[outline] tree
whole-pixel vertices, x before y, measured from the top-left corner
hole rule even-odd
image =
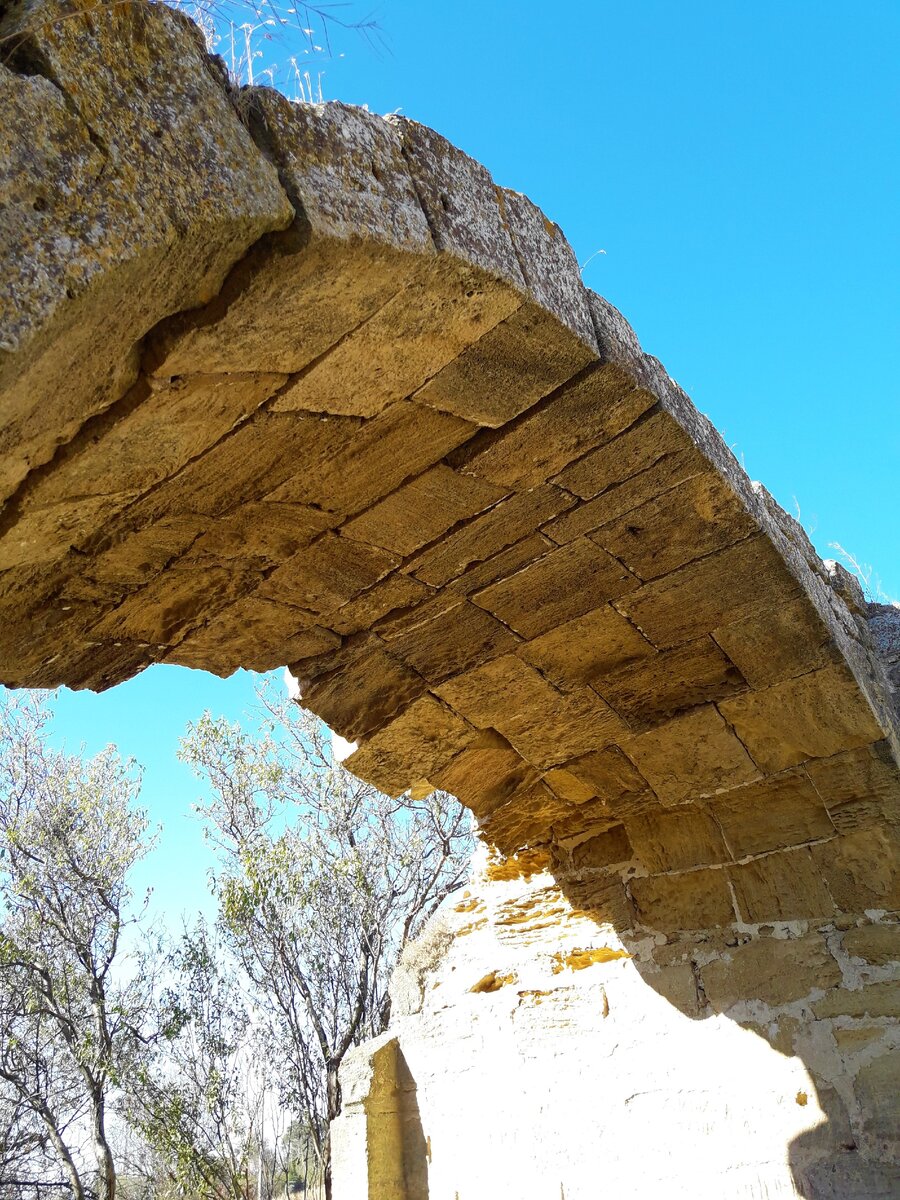
[[[266,719],[262,738],[252,738],[235,725],[206,716],[190,728],[180,753],[211,784],[212,800],[199,808],[220,858],[214,881],[221,929],[269,1017],[268,1031],[285,1065],[280,1081],[284,1101],[308,1128],[324,1179],[326,1195],[330,1195],[329,1123],[341,1112],[339,1069],[349,1048],[385,1029],[389,1015],[388,980],[403,946],[465,876],[471,847],[468,818],[456,800],[438,791],[422,801],[390,799],[351,775],[335,761],[327,731],[314,716],[262,690]]]
[[[41,1130],[40,1153],[52,1155],[74,1200],[116,1200],[116,1172],[107,1129],[111,1097],[135,1071],[147,1048],[146,1027],[151,1010],[154,983],[148,958],[135,946],[125,947],[142,912],[134,910],[129,875],[150,846],[146,815],[134,806],[140,783],[131,765],[122,763],[111,747],[88,762],[50,749],[45,738],[49,709],[35,694],[17,693],[0,700],[0,1037],[0,1078],[13,1105],[32,1130]]]
[[[192,930],[187,930],[169,955],[169,982],[162,998],[161,1032],[153,1069],[147,1072],[128,1113],[134,1125],[141,1131],[158,1159],[154,1164],[181,1194],[207,1200],[229,1197],[233,1200],[259,1200],[263,1175],[270,1186],[275,1164],[264,1155],[265,1088],[255,1067],[259,1059],[259,1038],[240,985],[217,940],[201,919]]]

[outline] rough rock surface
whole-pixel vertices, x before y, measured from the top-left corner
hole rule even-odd
[[[900,922],[883,914],[780,923],[752,922],[687,931],[678,928],[675,910],[661,932],[652,936],[610,896],[583,906],[570,887],[558,882],[533,855],[489,864],[465,891],[449,900],[420,940],[407,949],[393,980],[391,1032],[353,1051],[343,1071],[345,1107],[332,1129],[337,1200],[454,1200],[461,1198],[671,1200],[893,1200],[900,1184],[900,1086]],[[630,869],[618,869],[619,887],[637,867],[633,857]]]
[[[747,928],[850,929],[900,906],[897,610],[868,605],[852,575],[819,559],[802,528],[743,472],[722,440],[608,302],[586,291],[565,236],[523,196],[496,188],[487,170],[424,126],[339,105],[296,105],[263,88],[234,94],[191,23],[160,4],[38,0],[0,6],[0,490],[0,680],[13,686],[109,687],[159,660],[226,673],[290,664],[306,705],[357,746],[347,765],[389,793],[445,786],[475,812],[483,837],[514,865],[530,853],[549,866],[569,905],[642,941],[743,937]],[[707,972],[711,995],[770,1003],[784,995],[781,946]],[[815,1020],[848,1022],[840,1053],[892,1004],[880,978],[864,995],[821,988]],[[653,992],[692,996],[686,959],[640,976]],[[811,1195],[840,1195],[841,1172],[812,1169]],[[886,1078],[874,1064],[852,1103],[877,1103]],[[473,996],[505,995],[504,970],[489,966]],[[824,985],[834,969],[818,948],[808,961]],[[402,1071],[390,1049],[381,1074]]]

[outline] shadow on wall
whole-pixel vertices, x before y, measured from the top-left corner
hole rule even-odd
[[[416,1094],[416,1086],[397,1038],[389,1038],[372,1054],[369,1092],[364,1102],[366,1126],[366,1157],[368,1176],[368,1200],[428,1200],[428,1147],[422,1125]]]
[[[847,859],[853,858],[852,836],[831,840],[832,888],[824,887],[821,876],[803,871],[803,858],[782,854],[747,864],[753,875],[733,882],[729,872],[698,869],[650,878],[590,865],[573,870],[571,854],[563,870],[557,856],[556,882],[574,911],[593,920],[600,942],[620,943],[642,981],[693,1022],[704,1022],[721,1014],[761,1038],[782,1056],[801,1060],[816,1088],[811,1096],[802,1087],[785,1099],[804,1109],[817,1102],[825,1121],[791,1138],[786,1153],[796,1193],[808,1200],[895,1200],[900,1194],[900,988],[900,914],[884,912],[873,896],[855,894],[855,903],[873,902],[868,910],[846,912],[851,892]],[[856,861],[863,888],[879,890],[890,867],[890,853],[885,858]],[[588,950],[568,962],[576,971],[591,961]],[[625,830],[613,828],[599,838],[621,841]],[[706,1054],[718,1052],[713,1030]],[[591,856],[594,863],[604,860],[595,846]]]

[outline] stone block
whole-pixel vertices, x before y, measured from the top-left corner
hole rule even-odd
[[[37,0],[27,5],[5,5],[0,27],[5,59],[0,75],[3,139],[0,191],[4,212],[0,246],[5,267],[0,285],[0,389],[4,397],[4,429],[0,442],[0,499],[11,495],[31,468],[43,465],[87,420],[119,399],[137,379],[139,342],[163,317],[204,303],[216,294],[229,270],[262,235],[288,225],[294,214],[273,167],[255,145],[229,102],[222,72],[208,55],[196,27],[166,7],[119,5],[65,13],[51,0]],[[47,396],[54,397],[52,422],[47,416]]]
[[[577,870],[597,869],[628,862],[633,856],[632,848],[625,825],[617,824],[586,840],[571,849],[571,859],[573,867]]]
[[[637,857],[650,873],[684,870],[729,861],[730,857],[717,824],[706,810],[692,805],[687,805],[671,810],[661,810],[625,818],[625,826]]]
[[[845,666],[828,666],[759,691],[722,701],[719,706],[722,713],[733,726],[755,761],[767,772],[776,772],[813,758],[832,756],[842,750],[861,747],[882,737],[883,731],[851,672]]]
[[[595,530],[589,536],[595,543],[614,555],[636,575],[645,581],[659,578],[694,560],[739,542],[760,528],[719,474],[707,472],[691,478]]]
[[[654,974],[647,973],[643,976],[645,983],[682,1013],[693,1019],[703,1016],[704,1008],[699,995],[693,968],[690,963],[666,965]]]
[[[416,580],[400,572],[393,572],[367,590],[340,607],[332,619],[333,629],[342,634],[350,634],[374,628],[377,632],[379,623],[397,616],[398,612],[420,606],[434,598],[434,591]]]
[[[734,856],[738,859],[834,836],[835,830],[820,797],[804,771],[792,770],[731,791],[709,805]]]
[[[656,660],[657,652],[633,625],[610,605],[606,604],[560,625],[520,646],[517,653],[555,683],[561,685],[572,682],[590,683],[598,676],[623,668],[623,675],[631,676],[639,659]]]
[[[747,689],[740,673],[709,637],[704,637],[611,670],[602,671],[591,680],[592,686],[627,722],[635,732],[647,730],[691,708],[726,698]]]
[[[539,534],[533,534],[504,549],[482,561],[474,563],[446,585],[447,591],[469,596],[502,578],[506,578],[544,555],[555,547],[555,543]]]
[[[101,584],[113,585],[140,585],[148,582],[185,551],[209,526],[209,522],[201,517],[191,515],[164,519],[142,529],[125,534],[108,547],[93,556],[90,566],[90,575]]]
[[[838,989],[828,992],[825,997],[812,1003],[813,1012],[819,1020],[842,1017],[848,1017],[856,1019],[887,1018],[900,1019],[900,980],[890,980],[871,984],[858,989]]]
[[[591,358],[596,358],[599,352],[594,324],[579,264],[573,251],[558,225],[548,220],[541,210],[523,194],[507,189],[499,189],[498,197],[504,219],[511,236],[528,289],[541,308],[550,313],[590,350]]]
[[[615,807],[621,805],[627,807],[628,801],[651,795],[648,783],[633,764],[617,746],[610,746],[587,754],[565,763],[565,770],[593,792],[595,796]]]
[[[713,704],[694,709],[658,727],[622,743],[624,749],[664,805],[674,805],[715,794],[757,779],[760,772]]]
[[[307,454],[295,464],[289,479],[269,494],[269,500],[313,503],[329,511],[347,515],[360,513],[410,479],[438,462],[448,451],[468,439],[473,427],[460,419],[407,401],[399,401],[363,424],[349,418],[328,421],[318,417],[324,424],[352,429],[352,435],[342,438],[324,454],[320,453],[311,461]],[[281,420],[304,421],[304,417],[296,413]]]
[[[705,993],[712,1007],[720,1013],[736,1005],[756,1000],[777,1007],[805,998],[816,989],[826,990],[841,983],[841,971],[835,959],[829,954],[823,938],[817,934],[788,940],[761,938],[730,950],[726,954],[701,968],[701,976]]]
[[[454,146],[434,130],[403,117],[393,116],[386,121],[399,135],[418,199],[424,211],[431,237],[438,251],[477,266],[512,284],[522,294],[526,286],[495,186],[487,169]]]
[[[669,933],[685,930],[703,929],[730,924],[736,919],[726,874],[723,870],[699,870],[681,874],[650,876],[632,879],[629,887],[636,909],[638,921],[647,927]]]
[[[426,684],[423,678],[385,650],[376,646],[367,652],[359,654],[333,671],[318,677],[302,690],[301,703],[349,741],[359,741],[383,726],[425,693]]]
[[[468,476],[463,476],[440,463],[413,479],[344,525],[341,530],[345,536],[377,546],[405,557],[434,540],[458,523],[475,516],[506,496],[505,490]]]
[[[251,560],[242,564],[208,565],[200,572],[195,565],[183,566],[186,560],[181,558],[142,588],[134,592],[117,607],[105,613],[94,625],[93,632],[97,640],[143,643],[161,648],[176,645],[189,632],[213,620],[219,612],[256,589],[263,578],[259,565]]]
[[[552,828],[555,822],[566,816],[570,807],[540,783],[528,788],[526,795],[516,795],[505,806],[496,809],[481,822],[480,835],[505,855],[513,854],[521,848],[549,841],[552,835]]]
[[[268,559],[272,564],[279,564],[310,544],[318,535],[331,528],[335,522],[330,515],[307,505],[251,502],[208,522],[204,531],[191,546],[192,554],[218,559],[230,560],[251,557]]]
[[[356,751],[345,760],[345,767],[390,796],[398,796],[419,779],[428,779],[471,742],[474,730],[445,705],[429,694],[419,698],[384,728],[368,737]]]
[[[22,562],[55,561],[63,557],[69,546],[89,540],[99,525],[118,515],[137,496],[174,474],[221,439],[259,407],[285,379],[275,375],[239,375],[227,377],[195,376],[153,386],[142,377],[117,405],[87,422],[73,439],[55,455],[53,472],[41,474],[20,501],[17,521],[0,543],[0,567],[8,568]],[[102,520],[98,520],[97,504],[104,506]],[[53,515],[66,516],[64,523]]]
[[[777,852],[728,869],[728,875],[734,888],[738,911],[745,922],[752,924],[820,918],[834,914],[834,904],[809,850],[803,848],[784,852]]]
[[[263,672],[272,670],[319,648],[326,650],[337,646],[340,640],[332,633],[316,626],[313,618],[301,610],[250,595],[242,598],[211,618],[205,625],[187,635],[166,657],[167,662],[205,670],[226,677],[233,673],[235,662],[243,660],[247,669]],[[243,649],[246,643],[252,646],[252,651]]]
[[[311,545],[287,560],[268,576],[260,591],[262,596],[327,616],[387,576],[398,565],[398,559],[384,551],[327,532]]]
[[[500,427],[524,412],[565,383],[596,358],[595,352],[545,311],[531,304],[525,304],[467,347],[415,392],[415,401],[489,427]]]
[[[861,1115],[860,1130],[862,1135],[860,1141],[862,1151],[868,1157],[900,1165],[900,1141],[897,1136],[900,1129],[900,1049],[892,1048],[860,1067],[854,1082],[854,1088]]]
[[[569,902],[577,912],[585,912],[596,924],[612,926],[618,934],[633,928],[635,921],[634,910],[620,877],[597,872],[584,874],[581,878],[568,878],[560,881],[560,886]]]
[[[769,603],[782,603],[794,598],[797,592],[797,584],[768,538],[758,535],[682,568],[648,584],[620,600],[616,606],[634,622],[655,645],[665,648],[699,637],[723,625],[726,614],[735,622],[753,615],[759,607],[759,596],[764,595]]]
[[[605,443],[632,424],[654,403],[652,397],[634,386],[633,381],[616,368],[601,365],[585,371],[558,389],[549,400],[537,405],[504,429],[485,431],[453,457],[453,464],[462,470],[502,486],[523,489],[536,486],[558,474],[563,467],[599,444]]]
[[[475,603],[498,616],[504,623],[524,637],[533,638],[637,587],[639,582],[612,557],[585,539],[550,552],[510,577],[491,585],[473,596]]]
[[[439,544],[414,557],[407,567],[410,572],[429,585],[439,587],[462,575],[469,567],[482,563],[533,534],[536,527],[571,505],[573,499],[554,487],[548,486],[512,496],[445,537]]]
[[[887,741],[879,741],[872,745],[839,753],[828,758],[811,760],[805,768],[823,799],[835,826],[841,833],[882,821],[897,822],[900,817],[900,782],[895,761]]]
[[[537,787],[541,777],[502,736],[493,730],[485,730],[476,734],[470,744],[447,764],[432,774],[431,781],[438,787],[454,795],[471,808],[479,819],[484,819],[515,796],[525,805],[530,791],[537,789],[539,795],[543,796],[543,789]]]
[[[622,736],[623,727],[617,716],[588,688],[577,688],[565,693],[556,689],[537,672],[513,655],[507,655],[450,680],[436,688],[438,695],[479,728],[496,728],[534,766],[548,769],[593,750],[605,741],[611,742]]]
[[[280,486],[295,472],[314,475],[322,462],[338,452],[355,433],[358,422],[348,419],[327,420],[316,416],[280,416],[258,411],[254,416],[137,502],[127,513],[127,523],[133,527],[183,514],[219,516],[241,505],[260,501],[265,498],[274,503],[306,503],[311,497],[292,493],[289,486],[281,493]]]
[[[839,909],[844,912],[855,913],[871,909],[892,911],[900,908],[900,831],[896,825],[855,830],[812,848],[813,857]]]
[[[406,633],[393,627],[390,642],[392,651],[432,684],[436,684],[516,649],[518,640],[508,628],[489,613],[465,600],[459,600],[428,620],[417,622],[414,609]]]
[[[595,798],[596,792],[594,786],[583,781],[565,767],[558,767],[545,772],[542,777],[544,783],[561,799],[573,804],[583,804]]]
[[[900,923],[867,925],[852,929],[845,933],[842,940],[844,949],[850,955],[862,959],[871,964],[881,966],[894,962],[900,963]]]
[[[765,608],[750,614],[737,623],[725,625],[713,631],[713,636],[753,688],[762,688],[825,665],[835,659],[835,650],[829,630],[806,597],[799,597],[783,604]]]

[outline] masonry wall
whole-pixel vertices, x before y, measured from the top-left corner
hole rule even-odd
[[[809,1197],[813,1200],[890,1200],[900,1188],[900,1029],[897,1022],[896,964],[900,956],[900,924],[878,912],[833,920],[760,924],[624,938],[571,905],[548,872],[526,878],[482,879],[452,901],[407,956],[394,982],[394,1017],[388,1038],[358,1050],[345,1071],[346,1107],[335,1127],[335,1200],[627,1200]],[[418,1120],[412,1134],[389,1149],[369,1115],[371,1063],[387,1041],[402,1054],[407,1076],[396,1096],[412,1097]],[[394,1154],[393,1186],[381,1189],[361,1167],[367,1156],[383,1164]]]

